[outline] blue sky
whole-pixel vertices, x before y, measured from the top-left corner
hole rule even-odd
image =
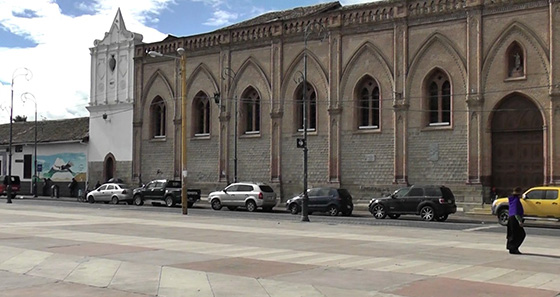
[[[19,115],[27,116],[29,121],[34,119],[34,99],[37,104],[38,120],[81,117],[90,115],[85,107],[89,104],[90,80],[90,59],[89,48],[93,46],[94,40],[103,38],[105,33],[109,30],[118,8],[120,8],[128,30],[142,34],[145,42],[155,42],[163,39],[168,34],[179,36],[187,36],[208,32],[243,21],[267,12],[317,4],[332,1],[309,0],[75,0],[0,0],[0,123],[8,123],[11,98],[11,82],[14,81],[13,109],[14,116]],[[347,5],[368,2],[373,0],[342,0],[341,5]],[[21,96],[25,92],[33,94]],[[24,104],[22,97],[28,98]]]

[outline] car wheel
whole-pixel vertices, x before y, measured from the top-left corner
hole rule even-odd
[[[327,212],[330,216],[337,216],[339,213],[338,207],[337,207],[333,205],[332,205],[328,207]]]
[[[400,214],[389,214],[389,216],[388,214],[389,218],[394,219],[398,219],[400,216]]]
[[[87,197],[87,201],[92,204],[96,202],[95,201],[94,197],[90,195],[90,196]]]
[[[139,195],[135,195],[133,201],[134,205],[138,206],[142,206],[144,203],[144,202],[141,196]]]
[[[290,213],[294,215],[296,215],[300,212],[300,208],[296,203],[292,203],[291,205],[290,203],[289,209]]]
[[[446,215],[442,215],[436,218],[436,221],[441,222],[443,222],[447,220],[448,216],[448,214],[444,214]]]
[[[173,197],[169,196],[168,195],[165,199],[165,203],[167,207],[173,207],[175,204],[173,200]]]
[[[227,207],[230,211],[234,211],[237,210],[238,207],[236,206],[229,206]]]
[[[435,217],[434,210],[431,206],[425,206],[421,208],[420,213],[421,218],[426,221],[430,221],[434,220]]]
[[[187,206],[188,208],[192,208],[194,204],[194,202],[187,202]]]
[[[213,210],[220,210],[222,207],[221,203],[219,199],[213,199],[211,202],[211,206]]]
[[[249,212],[253,212],[256,211],[257,207],[256,203],[254,201],[250,200],[246,202],[246,207]]]
[[[118,197],[115,196],[111,198],[111,204],[118,204],[119,202],[119,201]]]
[[[371,208],[371,212],[376,219],[384,219],[387,215],[384,206],[381,204],[376,204]]]
[[[503,226],[507,226],[509,218],[509,210],[507,209],[501,209],[498,213],[498,223]]]

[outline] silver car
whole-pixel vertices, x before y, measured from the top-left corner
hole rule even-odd
[[[119,183],[107,183],[102,185],[96,189],[92,191],[87,194],[87,200],[90,204],[99,201],[107,203],[117,204],[122,201],[128,204],[132,204],[132,190],[127,185]]]
[[[235,210],[239,207],[245,207],[248,211],[252,212],[256,210],[260,207],[265,211],[271,211],[277,203],[277,195],[269,185],[257,183],[234,183],[229,185],[223,190],[210,193],[208,197],[208,201],[211,205],[212,209],[219,210],[225,205],[230,210]]]

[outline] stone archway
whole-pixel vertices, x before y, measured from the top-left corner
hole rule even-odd
[[[493,111],[491,124],[492,138],[492,184],[497,190],[500,196],[509,194],[515,186],[519,186],[524,189],[543,184],[544,176],[543,119],[538,107],[531,101],[521,94],[513,94],[504,98]]]
[[[114,177],[116,169],[114,156],[110,153],[105,157],[103,168],[103,174],[104,180],[105,182]]]

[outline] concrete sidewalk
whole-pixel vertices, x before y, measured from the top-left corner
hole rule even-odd
[[[218,216],[190,215],[136,211],[132,208],[105,208],[63,207],[0,203],[0,288],[0,296],[84,296],[131,296],[191,296],[204,297],[261,296],[284,297],[304,296],[313,297],[361,296],[394,297],[541,297],[554,297],[560,293],[560,252],[556,247],[560,245],[560,239],[546,236],[529,236],[522,250],[526,255],[511,255],[506,252],[504,236],[486,232],[407,228],[391,226],[337,225],[314,223],[242,219],[230,219]]]

